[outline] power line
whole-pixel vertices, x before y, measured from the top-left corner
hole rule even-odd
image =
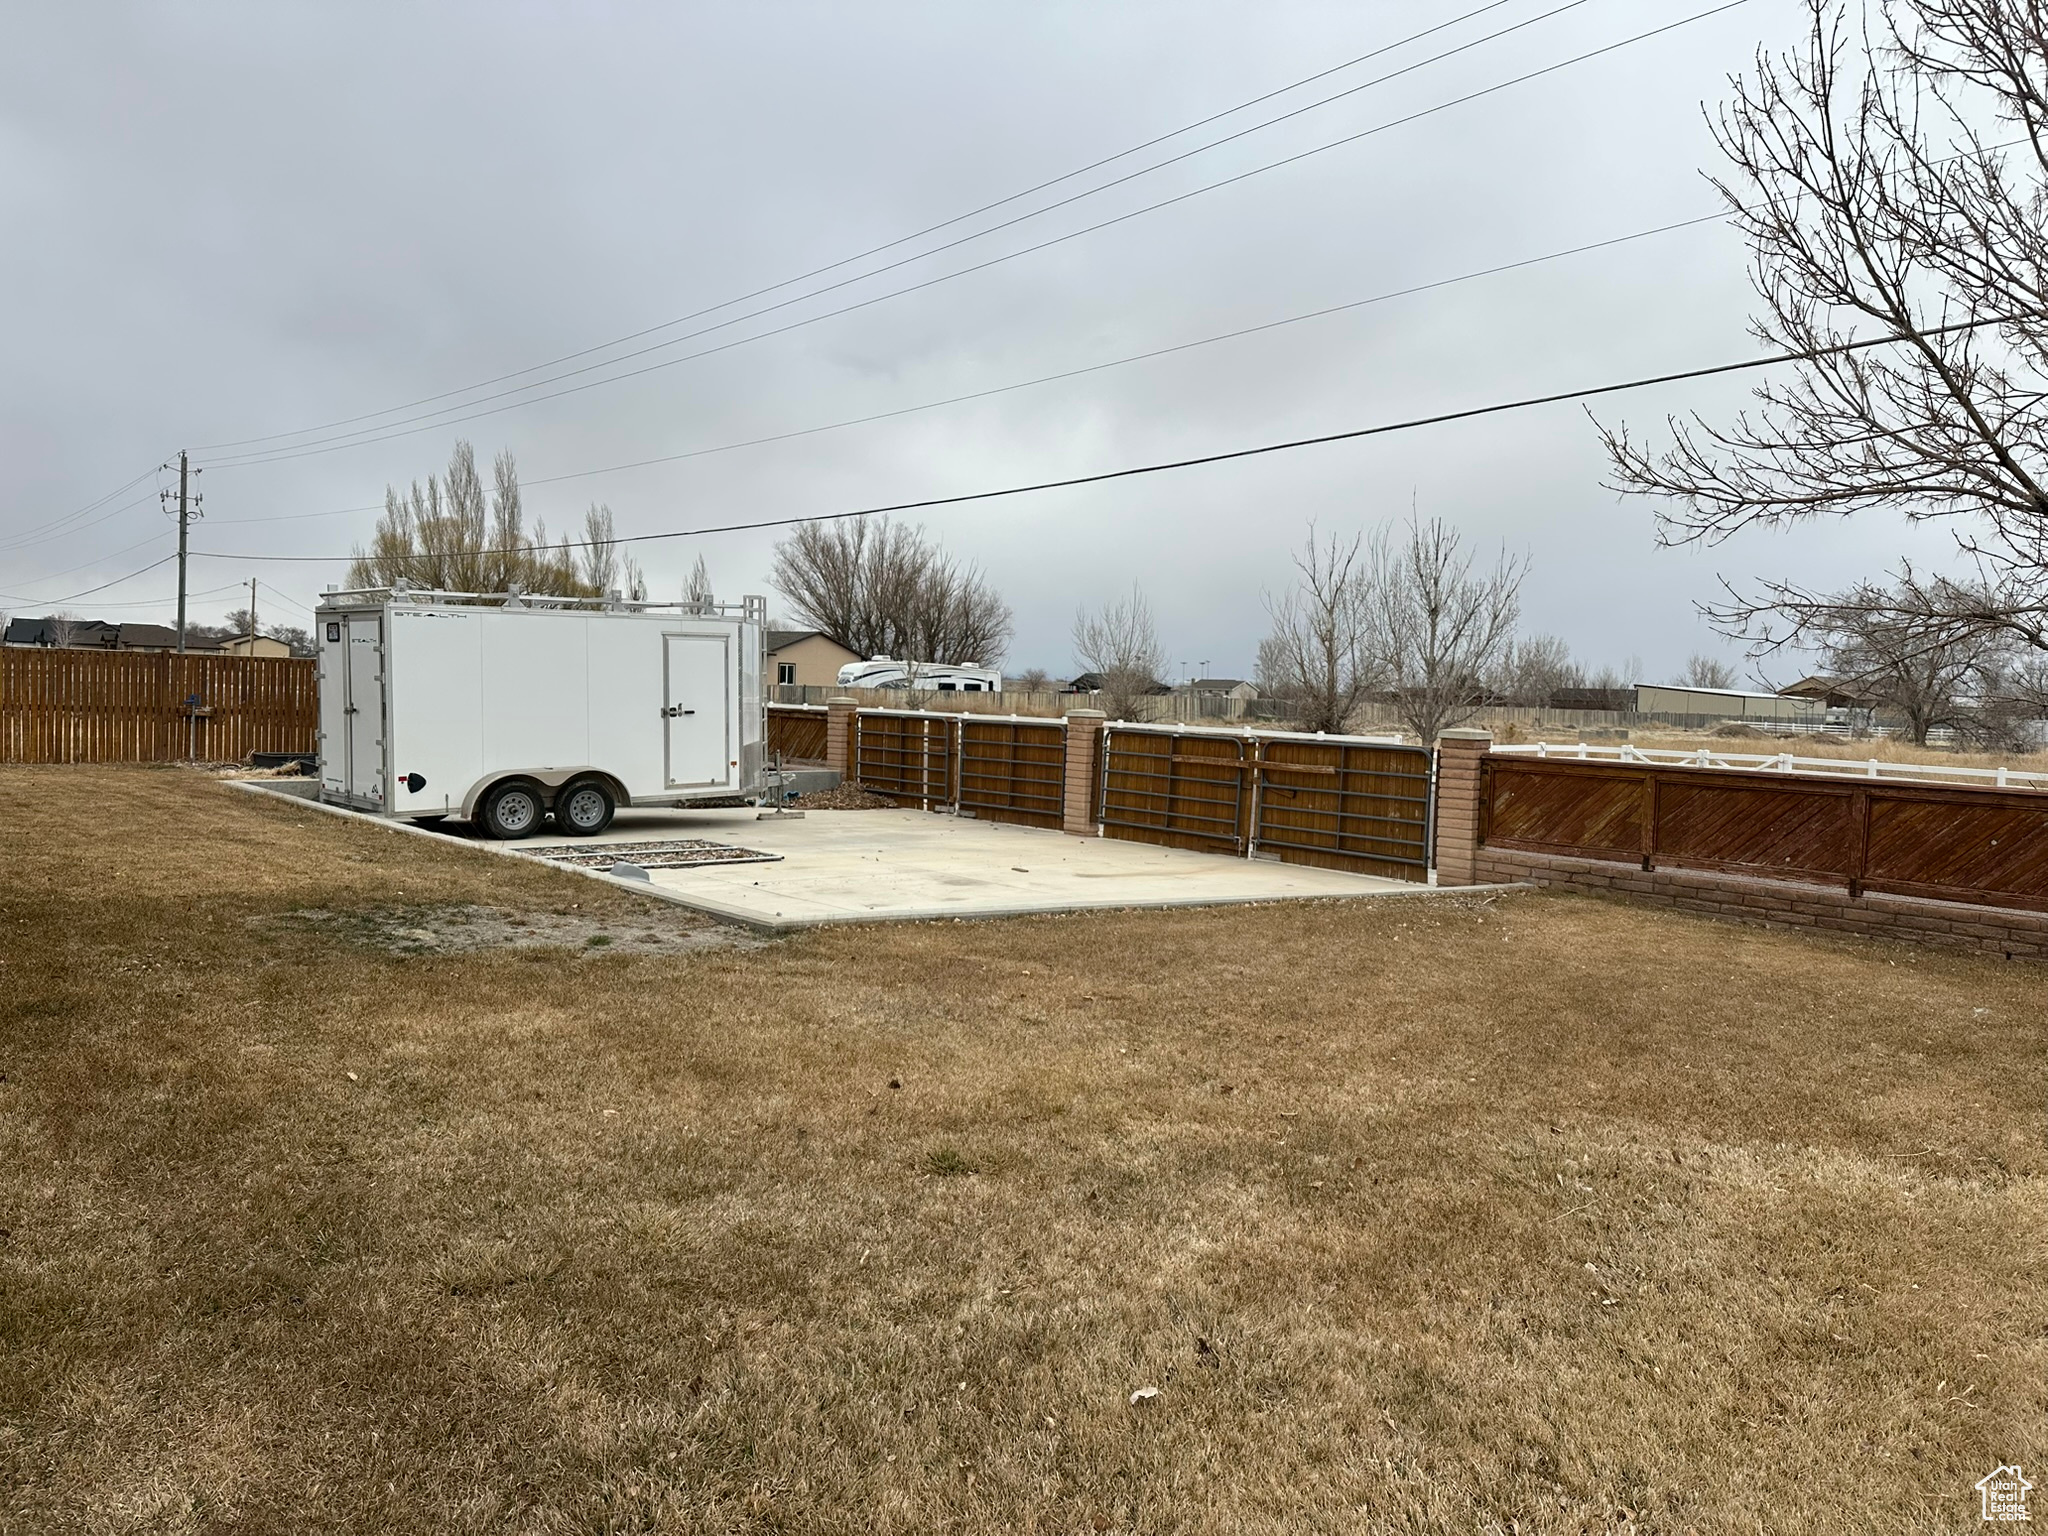
[[[619,346],[864,260],[1066,182],[1380,56],[1499,8],[1510,0],[1491,0],[1486,4],[1385,45],[1006,196],[860,252],[692,312],[544,362],[389,408],[293,431],[197,446],[201,452],[274,441],[370,420],[504,382]]]
[[[1349,430],[1083,475],[981,491],[824,513],[816,513],[619,537],[608,544],[626,545],[938,508],[1100,483],[1208,465],[1445,424],[1549,404],[1588,399],[1643,388],[1729,374],[1898,344],[1910,338],[1877,337],[1539,395]],[[192,551],[210,558],[286,563],[327,563],[355,559],[354,555],[318,556],[227,554]],[[2010,323],[2014,316],[1994,316],[1922,330],[1918,336],[1929,337],[1974,330],[1987,325]],[[572,540],[550,546],[562,549],[591,548],[594,541]],[[478,551],[482,555],[520,553],[509,548]]]
[[[1259,334],[1462,283],[1538,265],[1724,219],[1726,212],[1716,212],[1430,281],[1225,332],[992,387],[838,421],[602,467],[520,480],[521,489],[710,456],[882,421],[1070,379]],[[264,515],[250,518],[209,520],[219,525],[308,520],[382,510],[381,504],[310,513]]]
[[[267,581],[259,582],[263,589],[269,592],[281,602],[310,618],[316,616],[313,610],[305,606]]]
[[[294,446],[269,453],[235,456],[213,462],[218,467],[246,467],[318,455],[429,432],[635,378],[832,319],[1015,260],[1183,202],[1625,48],[1746,4],[1749,0],[1728,0],[1710,9],[1351,134],[1029,246],[855,302],[684,355],[466,415],[448,415],[498,395],[428,414],[448,419],[408,427],[405,420],[335,439]],[[619,363],[759,316],[863,279],[855,277],[635,353],[559,375],[561,379]],[[556,380],[546,380],[505,393],[522,393]]]
[[[63,578],[92,567],[156,542],[164,535],[158,530],[133,544],[114,551],[97,554],[90,559],[72,567],[60,571],[27,578],[24,584],[38,584]]]
[[[33,534],[47,530],[78,531],[64,526],[89,515],[109,501],[156,475],[161,466],[144,472],[114,490],[99,497],[81,507],[53,519],[46,524],[36,525],[23,532]],[[43,540],[24,537],[0,545],[0,549],[23,547]],[[147,497],[114,510],[123,511],[148,499]],[[101,517],[81,526],[88,526],[106,519]]]
[[[0,598],[10,601],[35,605],[54,605],[69,602],[102,591],[125,582],[171,562],[179,557],[173,553],[129,574],[84,590],[56,598],[29,598],[11,594],[0,594]]]
[[[29,534],[41,533],[39,537],[24,536],[0,545],[0,553],[9,553],[73,537],[122,513],[158,500],[157,494],[152,492],[132,501],[124,503],[84,522],[68,527],[57,526],[71,519],[59,519],[51,524],[28,530]],[[55,529],[46,532],[42,528]]]
[[[103,611],[115,609],[160,608],[175,606],[175,597],[127,600],[111,602],[96,602],[90,606],[96,611]],[[211,589],[207,589],[188,595],[194,598],[214,596],[239,589],[242,583],[234,582]]]
[[[239,467],[244,464],[274,462],[280,459],[300,457],[322,449],[325,445],[356,446],[360,443],[383,441],[395,436],[414,435],[410,433],[393,431],[392,429],[404,427],[413,422],[426,421],[435,417],[446,417],[455,412],[469,410],[475,406],[482,405],[494,400],[505,399],[515,395],[529,394],[533,390],[542,389],[551,384],[597,371],[612,368],[626,362],[680,345],[692,340],[718,332],[753,319],[759,318],[868,280],[948,251],[1038,217],[1046,213],[1082,200],[1166,166],[1173,164],[1279,122],[1388,81],[1486,42],[1537,23],[1564,10],[1574,9],[1588,0],[1567,0],[1566,4],[1497,32],[1461,45],[1370,81],[1366,82],[1318,102],[1312,103],[1288,113],[1204,144],[1120,177],[996,224],[960,237],[942,244],[869,270],[761,307],[740,315],[730,317],[693,331],[639,349],[577,368],[491,395],[484,395],[457,405],[445,407],[416,416],[403,418],[374,427],[366,427],[353,432],[343,433],[331,438],[315,439],[302,443],[282,445],[275,449],[258,449],[242,455],[228,455],[213,462],[223,467]],[[798,328],[840,315],[869,305],[916,291],[933,283],[947,281],[952,277],[983,269],[979,266],[967,268],[962,272],[943,275],[939,278],[905,287],[846,308],[812,316],[794,325],[771,330],[744,338],[737,342],[718,346],[671,360],[674,364],[697,359],[769,336],[781,334],[783,330]],[[1073,233],[1045,243],[1049,245],[1059,243],[1129,219],[1185,199],[1173,198],[1135,211],[1131,213]],[[469,416],[455,416],[453,420],[440,422],[421,430],[433,430],[435,426],[453,425],[460,421],[473,420],[482,415],[497,414],[499,411],[477,412]],[[1043,249],[1044,245],[1026,248],[999,258],[994,262],[985,263],[982,265],[992,265]],[[532,399],[518,402],[515,406],[500,409],[512,409],[556,397],[573,391],[558,391],[554,394],[537,396]],[[596,381],[592,384],[608,383],[639,376],[639,374],[650,370],[636,370],[631,372]],[[1395,125],[1387,123],[1369,132],[1376,132]],[[1274,165],[1289,163],[1283,160]],[[1224,182],[1215,184],[1219,186],[1229,184]],[[303,434],[280,434],[286,436]],[[1734,4],[1742,0],[1733,0]],[[1248,174],[1260,174],[1256,171]],[[1270,166],[1261,170],[1274,168]],[[380,414],[393,414],[388,412]]]

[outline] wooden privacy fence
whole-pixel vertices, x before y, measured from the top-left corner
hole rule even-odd
[[[824,707],[769,705],[766,710],[766,743],[771,754],[779,752],[784,759],[791,761],[822,762],[827,756],[828,714]]]
[[[2048,792],[1624,763],[1586,762],[1489,754],[1481,764],[1479,841],[1482,845],[1634,863],[1646,870],[1665,865],[1845,886],[1853,897],[1865,891],[2048,910]]]
[[[313,659],[0,647],[0,763],[107,763],[187,760],[240,761],[253,752],[311,752],[317,750],[317,683]]]
[[[1106,836],[1213,852],[1271,855],[1281,860],[1415,881],[1427,880],[1431,773],[1429,753],[1419,747],[1360,739],[1267,733],[1234,734],[1162,731],[1118,724],[1104,732],[1100,821]]]

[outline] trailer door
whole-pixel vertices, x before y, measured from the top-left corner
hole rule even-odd
[[[346,620],[347,752],[348,794],[355,799],[384,804],[383,765],[383,743],[385,720],[383,677],[383,652],[380,615],[354,615]]]
[[[723,634],[665,634],[664,639],[664,706],[667,788],[674,789],[722,786],[732,783],[732,761],[738,754],[731,749],[732,675],[731,637]]]

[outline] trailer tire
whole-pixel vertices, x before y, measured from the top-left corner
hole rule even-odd
[[[570,782],[560,791],[555,801],[554,812],[558,831],[568,835],[593,836],[606,830],[612,822],[616,809],[616,799],[610,785],[597,777],[587,777]]]
[[[501,840],[512,840],[527,837],[539,830],[545,813],[542,796],[539,787],[528,781],[514,779],[499,783],[486,792],[479,810],[479,820],[488,835]]]

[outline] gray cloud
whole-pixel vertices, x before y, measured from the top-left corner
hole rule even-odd
[[[153,499],[41,543],[16,543],[187,444],[226,442],[350,417],[568,353],[891,239],[1471,7],[1405,6],[376,7],[13,8],[0,54],[0,291],[6,294],[0,589],[18,611],[138,567],[171,544]],[[542,477],[772,434],[1006,384],[1710,211],[1701,102],[1797,18],[1760,0],[1703,23],[987,271],[637,380],[377,444],[206,474],[201,549],[277,555],[346,551],[374,518],[301,515],[380,502],[383,488],[436,470],[458,434]],[[1747,355],[1742,249],[1713,224],[1126,368],[771,446],[534,488],[528,503],[560,528],[599,498],[627,533],[935,496],[1312,433]],[[1586,417],[1569,405],[1360,443],[930,514],[930,530],[992,572],[1020,614],[1014,663],[1065,667],[1073,609],[1141,580],[1176,658],[1242,672],[1305,524],[1367,529],[1417,506],[1533,556],[1526,617],[1597,662],[1638,654],[1658,676],[1710,640],[1689,606],[1725,571],[1840,581],[1943,548],[1939,534],[1866,523],[1748,539],[1713,552],[1656,550],[1649,508],[1615,503]],[[1687,15],[1700,6],[1591,0],[1566,14],[1029,224],[787,313],[801,315],[1045,238]],[[260,576],[303,605],[339,568],[198,560],[195,590]],[[1739,403],[1746,385],[1724,379],[1602,404],[1634,421]],[[702,542],[721,590],[761,589],[773,536],[748,533]],[[1520,1],[1303,95],[1315,95],[1554,5]],[[75,605],[147,618],[168,610],[169,567]],[[643,552],[661,586],[677,587],[699,547],[683,541]]]

